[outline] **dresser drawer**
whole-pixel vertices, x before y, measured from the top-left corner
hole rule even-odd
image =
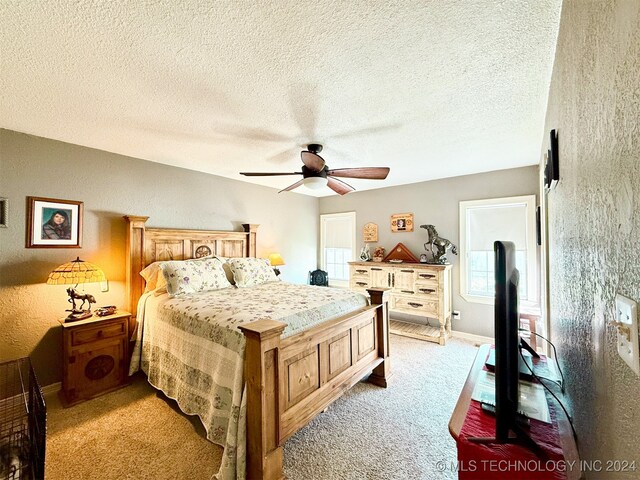
[[[125,323],[129,318],[124,318],[114,323],[105,325],[101,325],[91,328],[84,328],[76,330],[72,330],[71,335],[71,342],[72,346],[77,346],[103,339],[117,337],[126,334],[126,327]]]
[[[359,280],[353,279],[350,283],[350,289],[358,291],[365,292],[367,288],[370,288],[369,282],[368,282],[364,280]]]
[[[352,271],[351,270],[352,276],[363,276],[368,277],[370,272],[369,267],[353,266]]]
[[[430,284],[416,284],[414,293],[423,297],[425,296],[431,298],[436,302],[438,298],[438,286]]]
[[[429,299],[422,297],[398,295],[393,295],[391,299],[391,303],[390,307],[391,309],[419,315],[424,315],[438,318],[438,303],[436,299]]]
[[[434,284],[437,285],[438,283],[438,277],[437,273],[433,273],[428,271],[418,271],[416,275],[416,283]]]

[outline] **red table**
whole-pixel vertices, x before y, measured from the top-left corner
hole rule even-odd
[[[493,437],[495,433],[495,417],[482,410],[480,403],[471,398],[477,379],[491,349],[491,345],[484,345],[480,348],[456,405],[449,424],[450,433],[456,441],[458,452],[458,480],[489,480],[494,479],[517,480],[570,480],[579,479],[581,474],[578,453],[569,422],[555,399],[547,393],[547,397],[552,423],[550,424],[531,419],[528,433],[545,454],[542,459],[523,446],[511,444],[482,444],[469,441],[469,437]],[[540,360],[534,361],[534,371],[543,367],[547,360],[543,356]]]

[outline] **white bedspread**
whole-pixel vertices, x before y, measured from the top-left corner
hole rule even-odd
[[[147,374],[150,383],[171,398],[175,399],[183,412],[200,416],[209,440],[224,447],[222,465],[215,479],[245,479],[246,433],[243,368],[244,348],[244,335],[237,329],[238,325],[260,319],[271,319],[288,323],[283,336],[291,335],[323,321],[340,316],[367,305],[368,301],[364,295],[341,289],[291,284],[279,281],[246,288],[231,288],[171,298],[166,293],[156,297],[153,293],[142,295],[138,307],[138,336],[131,363],[130,375],[141,369]]]

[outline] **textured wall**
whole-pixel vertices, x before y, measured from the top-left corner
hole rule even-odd
[[[65,286],[49,286],[44,283],[53,268],[78,256],[102,267],[109,280],[109,292],[101,293],[98,284],[87,285],[86,290],[95,295],[98,305],[125,305],[125,227],[122,214],[149,215],[149,226],[205,229],[242,230],[241,223],[260,223],[258,234],[258,256],[279,250],[287,264],[281,268],[283,279],[305,284],[308,271],[316,268],[318,199],[294,193],[279,196],[276,190],[205,174],[0,129],[0,196],[9,198],[9,227],[0,231],[0,361],[31,355],[42,383],[46,385],[61,380],[61,330],[57,321],[68,307]],[[84,236],[82,249],[25,249],[25,243],[26,196],[37,196],[84,201]]]
[[[560,346],[559,351],[568,382],[568,394],[578,431],[582,458],[603,460],[635,460],[640,468],[640,446],[638,430],[640,426],[640,380],[616,353],[614,330],[608,323],[614,318],[614,299],[616,292],[640,301],[640,37],[640,2],[635,0],[593,1],[572,0],[564,2],[548,107],[545,132],[556,127],[559,131],[560,183],[547,197],[549,217],[551,335]],[[638,478],[639,473],[587,473],[587,478]]]
[[[326,197],[320,199],[320,214],[355,211],[357,216],[357,237],[360,248],[363,244],[362,229],[367,222],[375,222],[379,228],[379,240],[377,244],[385,247],[387,253],[400,241],[417,256],[425,252],[423,245],[427,239],[426,231],[418,227],[423,224],[435,224],[440,236],[447,238],[459,247],[459,201],[535,194],[538,188],[538,167],[533,166],[444,179],[395,187],[352,193],[345,197]],[[448,253],[447,258],[453,265],[452,289],[453,293],[453,308],[461,312],[461,320],[452,320],[452,329],[479,335],[493,337],[493,306],[467,302],[459,293],[459,257]],[[414,232],[392,233],[390,229],[390,216],[396,213],[413,213],[415,225]]]

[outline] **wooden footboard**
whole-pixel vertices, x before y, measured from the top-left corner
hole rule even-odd
[[[385,388],[390,375],[388,309],[386,289],[368,289],[372,304],[342,317],[329,321],[287,338],[280,339],[286,324],[270,320],[260,320],[239,327],[246,337],[246,344],[244,369],[247,388],[247,479],[283,479],[282,446],[287,439],[305,425],[353,385],[368,375],[370,382]]]

